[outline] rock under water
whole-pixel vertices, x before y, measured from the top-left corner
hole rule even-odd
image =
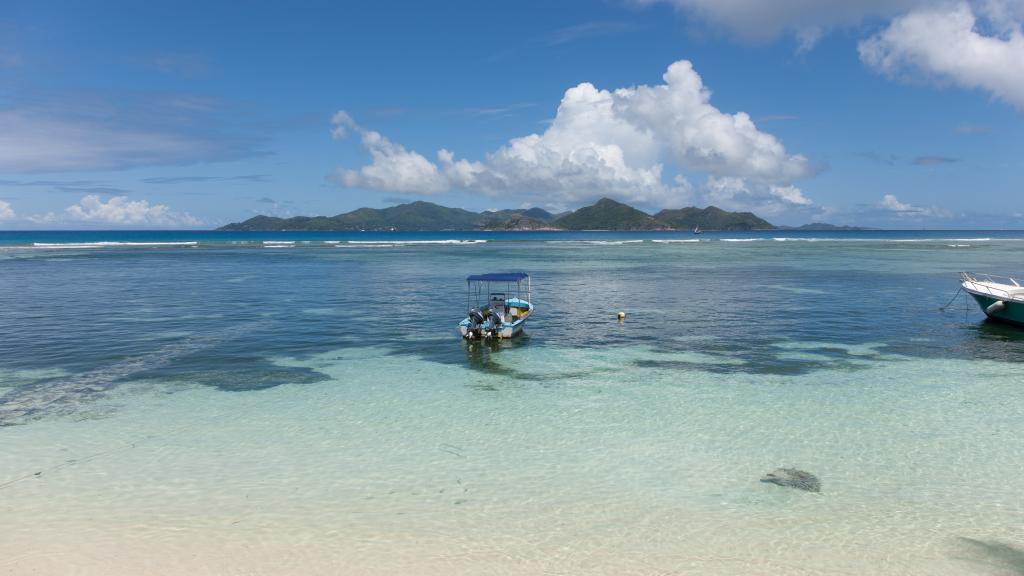
[[[798,489],[811,492],[820,492],[821,484],[818,478],[812,474],[804,471],[793,468],[778,468],[773,471],[766,474],[760,481]]]

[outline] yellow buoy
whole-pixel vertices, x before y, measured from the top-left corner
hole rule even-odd
[[[619,320],[624,320],[625,316],[625,312],[621,311],[617,314],[618,321]]]

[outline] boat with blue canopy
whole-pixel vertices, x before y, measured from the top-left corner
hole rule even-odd
[[[529,275],[523,272],[506,272],[472,275],[467,277],[467,306],[469,310],[466,317],[458,325],[459,333],[466,339],[494,339],[511,338],[522,333],[526,321],[534,309],[531,300],[531,287]]]

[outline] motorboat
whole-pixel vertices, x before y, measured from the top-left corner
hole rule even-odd
[[[529,275],[523,272],[508,272],[472,275],[467,277],[467,317],[459,323],[458,329],[464,339],[498,339],[511,338],[522,333],[526,321],[534,309],[531,299],[531,287]]]
[[[988,318],[1024,326],[1024,287],[1019,280],[1009,277],[965,272],[961,272],[961,288],[973,297]]]

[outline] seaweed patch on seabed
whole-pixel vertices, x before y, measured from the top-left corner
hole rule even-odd
[[[179,358],[217,345],[231,338],[238,333],[251,332],[265,321],[261,321],[225,329],[208,335],[187,338],[181,341],[166,345],[150,353],[129,358],[117,363],[63,379],[46,381],[34,385],[17,388],[0,397],[0,427],[19,425],[53,415],[69,415],[79,411],[82,405],[94,401],[117,386],[120,381],[134,374],[162,367]]]
[[[958,537],[961,552],[956,558],[983,568],[1002,570],[1000,573],[1024,575],[1024,548],[1019,546],[1003,542],[991,540],[983,540],[964,537]]]
[[[192,384],[212,387],[225,392],[247,392],[263,390],[286,384],[306,384],[328,380],[329,376],[311,368],[303,367],[283,366],[266,357],[244,354],[230,354],[219,346],[210,351],[198,350],[187,358],[170,366],[159,367],[134,375],[132,379],[140,382],[151,381],[157,383],[169,381],[173,382],[185,380]],[[210,364],[216,364],[216,368],[210,368]]]
[[[544,344],[531,344],[529,336],[525,334],[519,338],[478,341],[469,341],[447,337],[421,340],[393,349],[389,354],[395,356],[412,356],[423,361],[464,367],[470,370],[492,376],[499,376],[506,381],[516,381],[547,385],[557,385],[573,379],[592,377],[604,374],[615,374],[621,369],[618,365],[612,365],[602,368],[572,369],[549,373],[522,370],[499,360],[512,350],[532,346],[542,348]],[[488,391],[497,391],[493,380],[485,384],[475,383],[469,384],[472,388]],[[596,345],[595,350],[604,348]]]

